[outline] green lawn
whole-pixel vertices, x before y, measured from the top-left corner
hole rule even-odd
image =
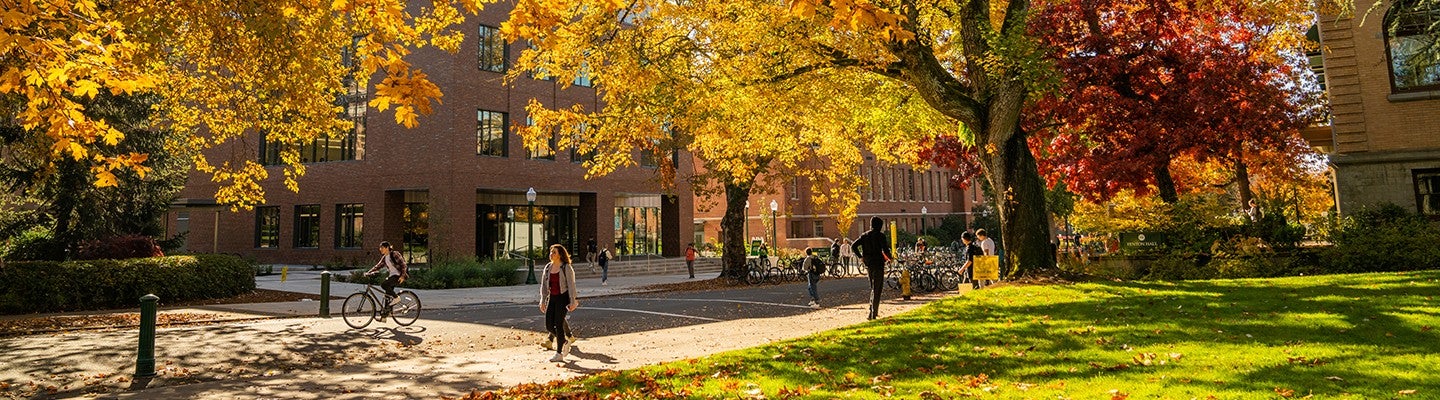
[[[1440,294],[1440,270],[1408,273],[1184,282],[1112,282],[1054,286],[1021,286],[990,289],[936,303],[903,315],[786,342],[631,371],[604,374],[570,382],[516,390],[512,395],[540,390],[560,394],[630,392],[637,398],[697,397],[839,398],[997,398],[1072,399],[1125,398],[1205,399],[1302,398],[1440,398],[1440,331],[1440,310],[1433,297]]]

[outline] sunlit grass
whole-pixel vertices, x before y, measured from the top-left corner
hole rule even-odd
[[[1405,273],[1320,276],[1294,278],[1184,282],[1111,282],[1056,286],[1001,287],[943,301],[898,316],[798,339],[709,357],[590,377],[550,388],[555,392],[628,393],[637,398],[727,398],[764,396],[768,398],[961,398],[965,397],[1058,399],[1135,398],[1189,399],[1292,398],[1440,398],[1440,333],[1431,328],[1440,324],[1440,310],[1433,297],[1440,293],[1440,271]]]

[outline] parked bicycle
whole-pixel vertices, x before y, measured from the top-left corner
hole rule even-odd
[[[365,290],[351,294],[343,301],[341,311],[342,317],[348,326],[355,329],[362,329],[366,327],[373,321],[383,322],[387,316],[392,317],[395,322],[402,326],[409,326],[417,320],[422,308],[420,300],[414,292],[407,290],[403,290],[397,293],[398,299],[393,306],[380,307],[385,297],[384,292],[367,282]]]

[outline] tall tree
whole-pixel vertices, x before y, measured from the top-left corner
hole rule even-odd
[[[144,93],[160,95],[156,120],[186,136],[178,145],[194,151],[193,165],[222,184],[216,200],[245,208],[264,199],[258,182],[268,177],[252,153],[210,154],[198,151],[260,136],[281,145],[287,186],[296,191],[294,177],[304,172],[297,146],[351,128],[334,101],[354,87],[365,88],[373,75],[380,78],[369,103],[383,111],[394,106],[396,121],[410,127],[442,95],[421,70],[412,67],[405,59],[417,47],[432,46],[455,51],[464,35],[450,28],[466,13],[478,13],[480,0],[433,0],[428,7],[411,7],[406,0],[293,0],[230,2],[193,0],[81,1],[21,0],[1,2],[0,34],[0,95],[15,96],[21,105],[12,120],[46,152],[33,154],[51,165],[69,162],[83,168],[97,186],[115,186],[117,170],[146,171],[145,155],[138,153],[108,154],[96,150],[127,140],[123,132],[101,120],[86,115],[84,101],[104,91],[114,95]],[[346,64],[346,54],[359,61]]]
[[[725,269],[730,272],[744,271],[744,205],[755,188],[769,186],[756,180],[769,176],[774,184],[791,177],[806,177],[819,205],[845,219],[854,219],[861,179],[857,174],[865,148],[892,162],[914,152],[900,135],[935,135],[946,123],[898,83],[858,70],[828,67],[829,57],[790,49],[796,37],[827,35],[824,28],[793,19],[782,2],[726,1],[599,3],[568,1],[521,1],[502,30],[513,40],[529,40],[535,48],[522,54],[514,75],[542,72],[567,82],[582,74],[598,84],[604,106],[600,110],[577,107],[555,110],[535,101],[527,108],[535,124],[523,131],[528,147],[543,146],[558,134],[557,146],[590,156],[585,164],[591,176],[602,175],[635,163],[638,157],[662,157],[682,149],[704,164],[697,176],[677,177],[671,163],[661,164],[660,174],[667,185],[685,180],[701,195],[723,196],[726,211],[722,221]]]
[[[1037,12],[1031,31],[1045,43],[1063,78],[1058,90],[1037,98],[1026,124],[1038,133],[1031,141],[1045,153],[1040,163],[1052,180],[1067,179],[1068,186],[1089,198],[1103,200],[1126,188],[1142,196],[1156,190],[1163,201],[1173,203],[1180,199],[1172,164],[1183,158],[1204,164],[1216,159],[1232,165],[1241,204],[1252,198],[1245,155],[1261,150],[1283,150],[1295,160],[1306,148],[1295,145],[1299,130],[1311,121],[1318,90],[1302,78],[1301,37],[1309,25],[1304,2],[1233,2],[1220,6],[1194,1],[1063,0],[1052,2]]]

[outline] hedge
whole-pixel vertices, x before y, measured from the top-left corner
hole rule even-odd
[[[194,255],[114,260],[95,260],[56,262],[40,261],[7,263],[0,267],[0,314],[50,312],[138,307],[139,297],[152,293],[160,297],[162,303],[200,299],[231,297],[255,290],[255,270],[250,263],[235,256],[221,255]]]

